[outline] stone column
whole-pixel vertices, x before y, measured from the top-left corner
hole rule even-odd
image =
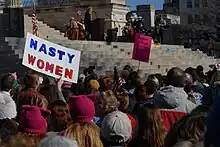
[[[21,5],[21,1],[19,0],[5,0],[5,7],[9,7],[14,8],[22,6]]]

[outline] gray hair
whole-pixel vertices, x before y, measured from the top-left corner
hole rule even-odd
[[[65,137],[61,136],[49,136],[40,141],[39,145],[37,146],[40,147],[78,147],[77,142],[73,140],[71,140]]]
[[[193,143],[189,141],[181,141],[177,143],[172,147],[204,147],[204,143],[203,142],[199,142]]]
[[[213,86],[215,86],[220,84],[220,72],[218,71],[217,71],[213,74],[210,84]]]

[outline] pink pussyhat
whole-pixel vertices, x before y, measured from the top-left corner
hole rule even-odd
[[[21,109],[21,117],[19,121],[19,130],[29,133],[34,133],[39,134],[37,133],[42,133],[46,132],[47,128],[47,120],[46,120],[49,116],[51,112],[48,110],[40,108],[37,106],[23,105]]]
[[[73,122],[79,123],[86,122],[90,122],[92,121],[95,114],[95,111],[94,102],[96,98],[96,95],[92,94],[93,95],[88,95],[72,96],[69,99],[70,109],[71,115]]]

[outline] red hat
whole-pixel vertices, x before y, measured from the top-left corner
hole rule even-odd
[[[40,108],[37,106],[23,105],[21,109],[21,117],[19,121],[19,128],[22,132],[23,131],[30,133],[42,133],[46,132],[47,126],[47,120],[46,120],[48,116],[49,116],[51,112],[48,110]]]
[[[87,95],[73,96],[69,98],[70,109],[71,115],[73,122],[80,122],[78,123],[85,122],[90,122],[92,121],[95,114],[95,110],[94,103],[96,97],[97,96],[93,94],[91,95]]]

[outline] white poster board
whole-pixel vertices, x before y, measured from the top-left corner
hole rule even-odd
[[[76,83],[77,83],[78,77],[79,68],[80,60],[80,56],[81,52],[76,50],[67,48],[48,41],[40,38],[31,34],[32,33],[27,33],[27,35],[24,52],[23,60],[22,64],[25,66],[34,70],[53,77],[57,78],[61,78],[65,81]]]

